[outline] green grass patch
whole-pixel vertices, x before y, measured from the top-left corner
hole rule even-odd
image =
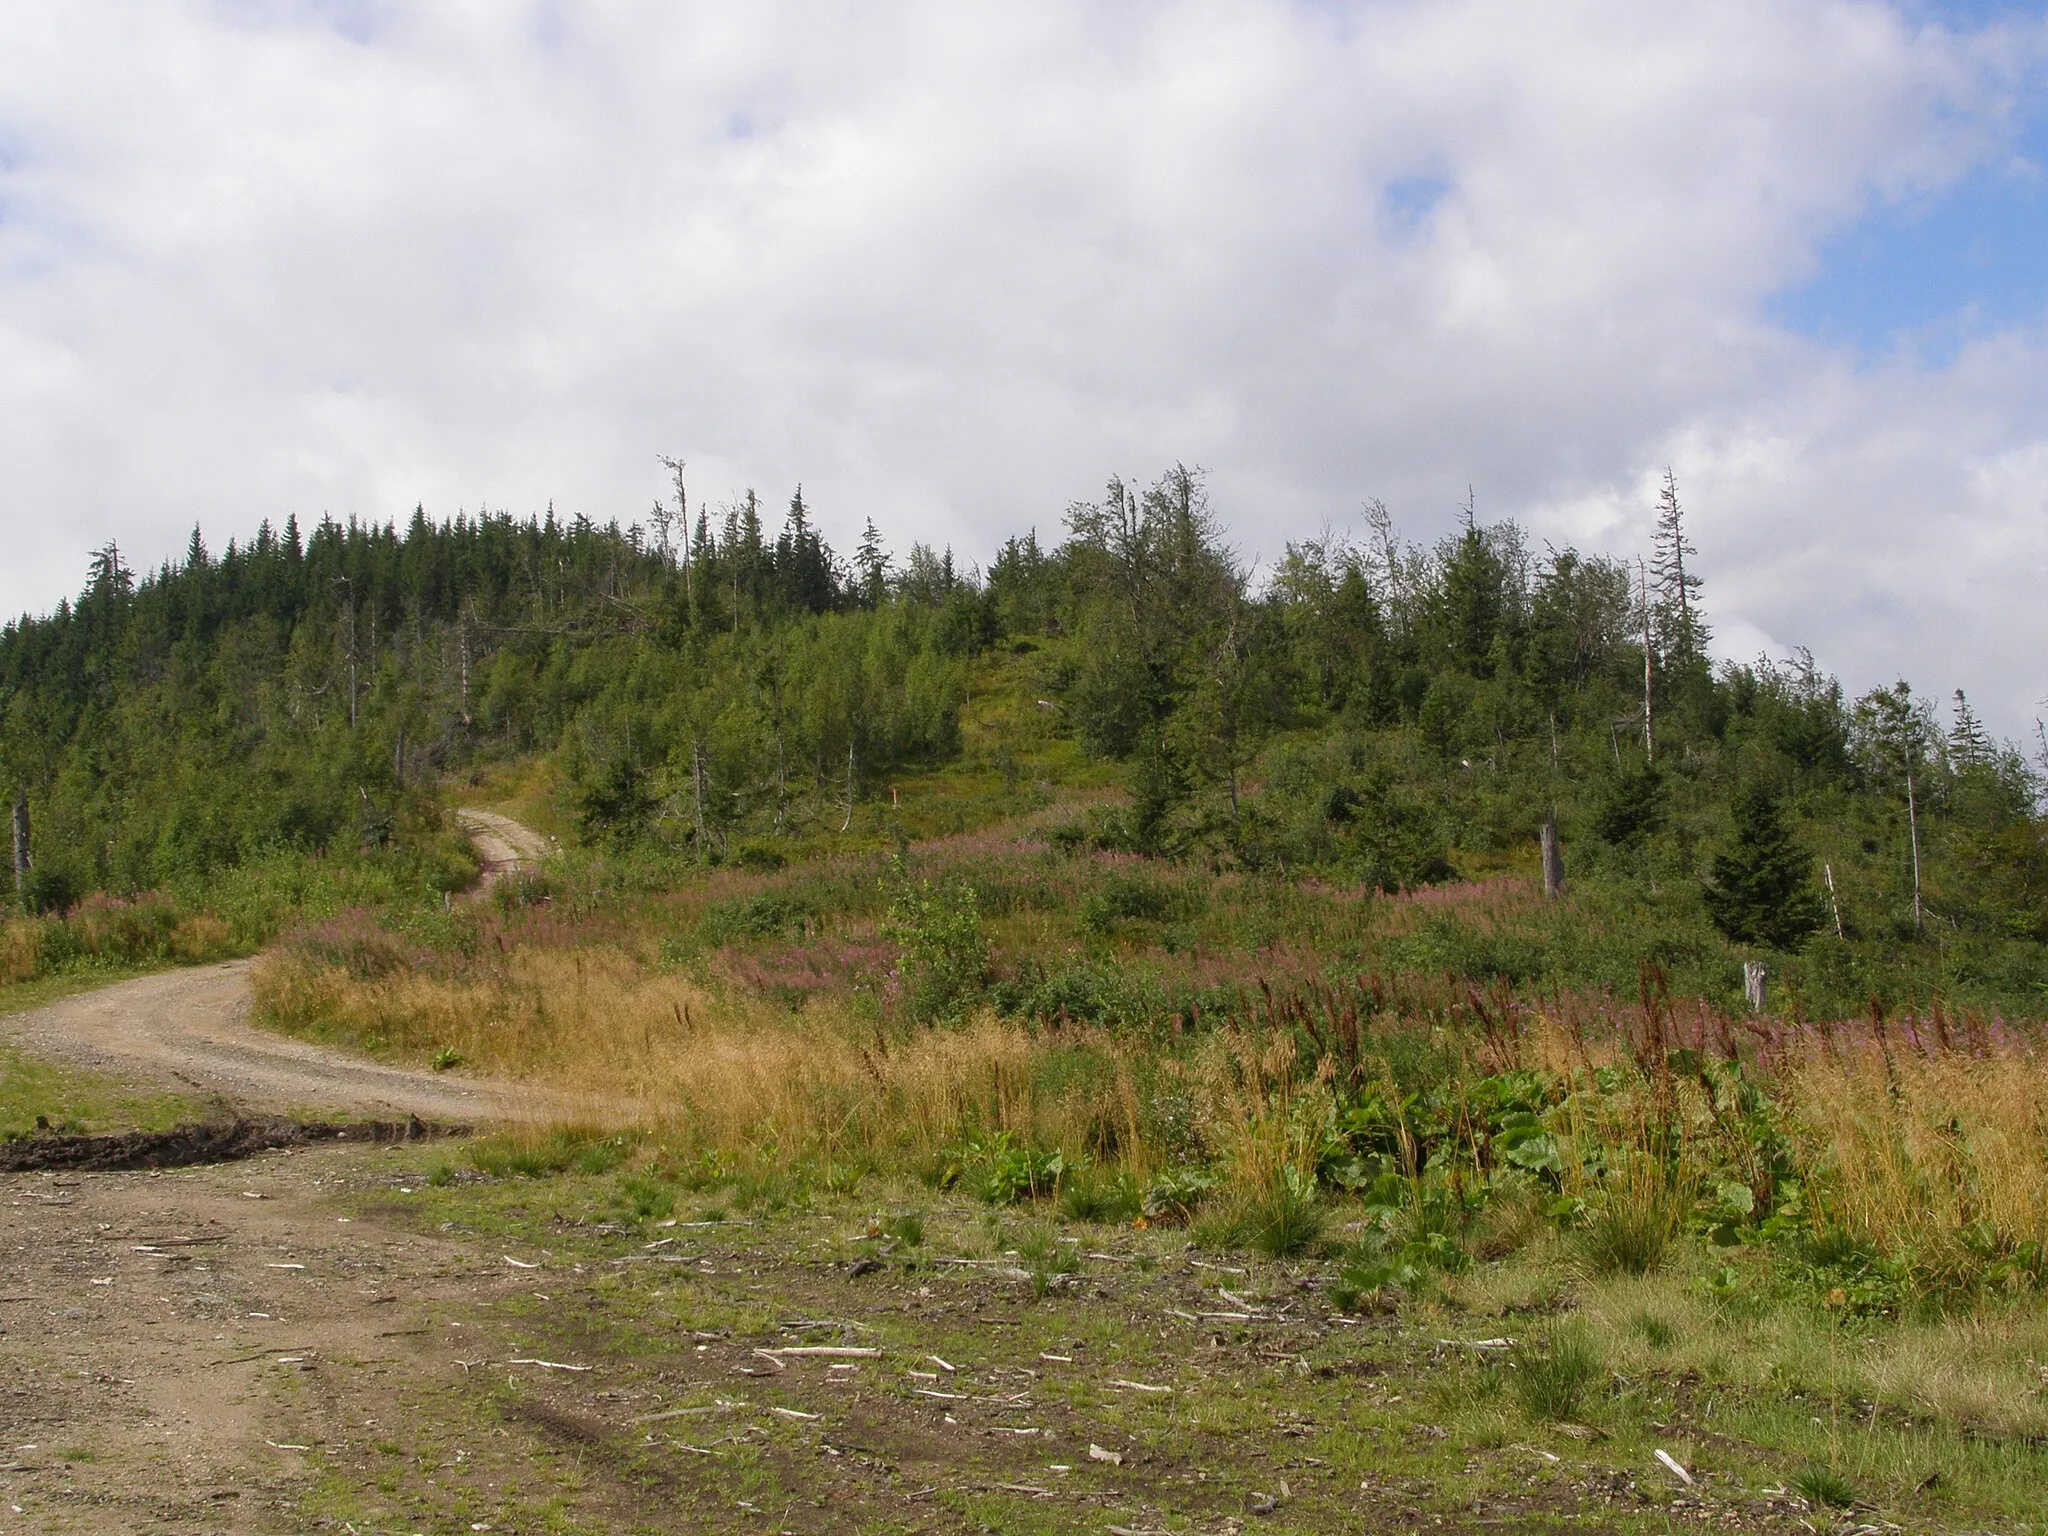
[[[200,1117],[204,1106],[191,1097],[138,1087],[102,1072],[32,1058],[10,1044],[0,1043],[0,1139],[13,1139],[42,1132],[72,1134],[163,1130]]]
[[[471,1373],[414,1411],[539,1448],[515,1496],[477,1484],[468,1494],[477,1519],[528,1519],[549,1500],[564,1531],[625,1519],[638,1486],[745,1523],[754,1509],[830,1510],[840,1529],[882,1528],[907,1491],[1004,1535],[1075,1528],[1079,1509],[1133,1529],[1211,1529],[1261,1510],[1260,1529],[1296,1531],[1468,1524],[1475,1508],[1526,1530],[1664,1531],[1680,1491],[1735,1529],[1770,1524],[1788,1491],[1822,1512],[1849,1506],[1908,1529],[2027,1529],[2048,1464],[2029,1382],[1986,1363],[2034,1357],[2048,1329],[2040,1304],[2022,1300],[1967,1319],[1894,1325],[1853,1337],[1808,1300],[1765,1297],[1743,1307],[1708,1298],[1700,1283],[1728,1265],[1697,1237],[1675,1236],[1656,1271],[1595,1276],[1562,1237],[1475,1264],[1363,1322],[1331,1325],[1333,1283],[1355,1255],[1269,1259],[1248,1245],[1190,1254],[1184,1229],[1105,1227],[1050,1200],[990,1207],[974,1192],[880,1171],[850,1194],[828,1191],[819,1173],[791,1173],[790,1201],[710,1226],[636,1224],[620,1203],[640,1178],[726,1200],[743,1181],[729,1169],[665,1176],[644,1144],[635,1164],[580,1170],[573,1155],[549,1158],[544,1191],[517,1173],[433,1187],[418,1175],[435,1154],[411,1149],[379,1158],[364,1203],[442,1238],[539,1263],[530,1287],[474,1313],[435,1311],[434,1326],[461,1320],[465,1345],[487,1324],[497,1352],[593,1366],[589,1373]],[[335,1510],[408,1498],[450,1509],[468,1473],[421,1423],[389,1438],[424,1448],[329,1494]],[[838,1363],[785,1357],[778,1371],[761,1351],[848,1344],[881,1354]],[[1326,1233],[1354,1230],[1368,1207],[1325,1196]],[[1687,1492],[1653,1457],[1662,1448],[1701,1481]],[[580,1427],[672,1413],[587,1442]],[[1986,1379],[1997,1378],[1971,1400],[1942,1398]],[[1627,1483],[1644,1501],[1611,1498]]]

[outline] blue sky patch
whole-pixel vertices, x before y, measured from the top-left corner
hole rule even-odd
[[[1397,179],[1388,183],[1383,190],[1382,199],[1390,225],[1404,233],[1416,232],[1451,189],[1452,183],[1446,178],[1430,175],[1417,175]]]
[[[1867,354],[1888,353],[1905,344],[1940,362],[1973,335],[2048,319],[2048,103],[2042,103],[2020,137],[2001,154],[1935,195],[1877,207],[1827,244],[1816,276],[1771,298],[1766,311],[1775,322],[1829,344],[1855,346]]]
[[[2044,8],[2042,0],[1908,0],[1902,9],[1910,18],[1931,20],[1964,30],[1979,28],[2009,17],[2027,18],[2040,16]]]

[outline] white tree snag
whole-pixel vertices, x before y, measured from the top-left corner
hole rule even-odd
[[[1543,887],[1546,899],[1555,900],[1563,896],[1565,885],[1565,873],[1556,818],[1554,810],[1545,819],[1540,829]]]

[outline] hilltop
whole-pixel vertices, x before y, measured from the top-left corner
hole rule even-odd
[[[1538,829],[1554,814],[1578,921],[1567,943],[1533,915],[1520,938],[1431,958],[1480,981],[1629,987],[1648,958],[1687,993],[1734,1000],[1743,960],[1761,958],[1807,1013],[1931,1001],[2029,1011],[2048,982],[2048,859],[2035,766],[1985,734],[1958,689],[1946,721],[1904,682],[1852,701],[1808,656],[1717,668],[1675,483],[1667,486],[1651,561],[1533,548],[1514,523],[1467,523],[1431,548],[1409,544],[1376,507],[1361,542],[1306,540],[1259,580],[1226,548],[1198,476],[1177,468],[1145,490],[1119,483],[1067,510],[1064,542],[1010,538],[983,573],[919,545],[898,560],[871,526],[847,560],[829,549],[799,491],[772,538],[752,492],[721,512],[660,507],[652,529],[503,515],[261,530],[215,555],[195,531],[187,557],[138,579],[109,545],[76,602],[0,632],[0,769],[33,832],[25,905],[58,912],[91,895],[159,892],[226,912],[239,944],[257,942],[292,910],[460,889],[476,867],[445,811],[475,785],[518,783],[522,812],[584,858],[619,860],[672,887],[714,868],[764,868],[1012,824],[1063,849],[1126,852],[1172,881],[1195,869],[1271,888],[1395,895],[1538,873]]]

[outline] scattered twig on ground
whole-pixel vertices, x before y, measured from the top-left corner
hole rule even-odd
[[[803,1357],[856,1359],[877,1358],[883,1353],[879,1348],[846,1346],[793,1346],[758,1350],[754,1352],[774,1357]]]
[[[1675,1476],[1686,1487],[1695,1486],[1695,1480],[1688,1470],[1683,1466],[1668,1452],[1660,1448],[1653,1451],[1655,1459]]]
[[[299,1355],[311,1351],[309,1346],[286,1346],[261,1350],[227,1359],[210,1362],[210,1366],[222,1366],[248,1362],[273,1356]]]

